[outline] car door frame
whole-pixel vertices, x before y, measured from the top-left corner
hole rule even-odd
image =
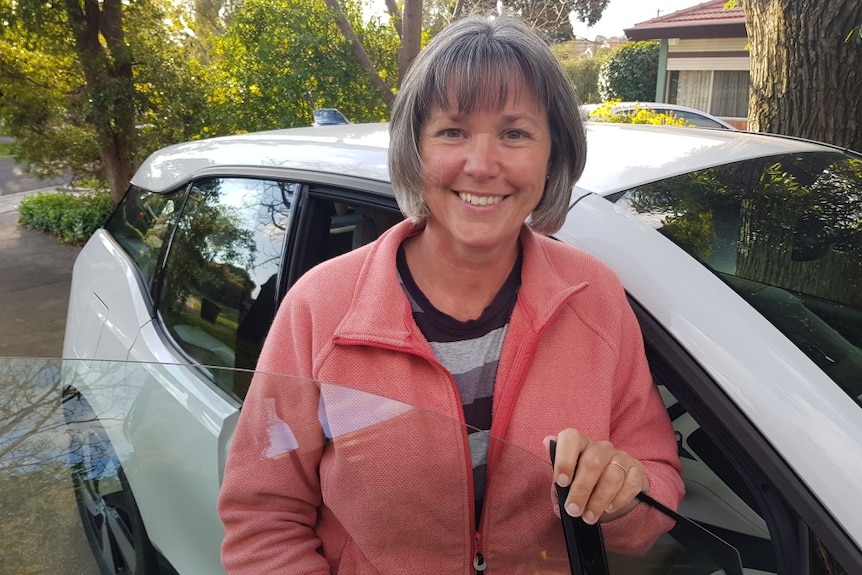
[[[685,410],[689,412],[735,466],[759,505],[763,518],[767,522],[775,551],[778,575],[809,575],[809,530],[823,542],[829,551],[848,573],[862,572],[862,553],[810,490],[721,388],[698,363],[648,311],[629,295],[629,300],[642,329],[648,361],[656,379],[666,385]]]

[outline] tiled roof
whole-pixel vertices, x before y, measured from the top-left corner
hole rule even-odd
[[[699,36],[704,37],[712,36],[723,37],[734,35],[739,32],[744,36],[745,13],[742,7],[738,6],[728,9],[723,8],[728,0],[710,0],[703,3],[636,24],[632,27],[625,30],[626,35],[633,39],[654,39],[674,36],[687,37]]]

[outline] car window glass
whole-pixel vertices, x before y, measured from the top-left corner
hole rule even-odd
[[[607,553],[609,575],[669,575],[681,573],[747,573],[776,574],[796,551],[799,541],[806,542],[805,538],[798,538],[796,529],[784,530],[789,540],[779,547],[762,510],[762,497],[750,486],[756,482],[749,473],[754,463],[738,450],[732,457],[715,435],[700,425],[696,417],[685,409],[665,385],[658,385],[677,438],[678,452],[683,468],[685,495],[678,509],[679,514],[697,525],[678,523],[643,555],[631,556]],[[813,575],[847,575],[847,571],[827,547],[789,506],[784,517],[798,523],[800,529],[808,533],[807,548],[800,551],[809,557],[809,572]],[[766,494],[775,490],[774,486],[759,485]],[[773,496],[773,505],[782,498]],[[779,559],[778,548],[786,555]],[[656,374],[657,383],[663,380]],[[725,437],[731,432],[723,430]]]
[[[254,368],[265,336],[274,316],[277,298],[277,285],[285,235],[290,224],[294,196],[300,185],[278,181],[237,178],[214,178],[196,182],[191,189],[168,254],[158,307],[162,322],[177,345],[196,362],[206,366]],[[217,370],[214,377],[219,386],[243,398],[250,379],[245,373]]]
[[[688,173],[638,187],[618,196],[617,202],[680,246],[719,276],[789,338],[849,395],[862,404],[862,273],[862,160],[837,153],[806,153],[755,159]]]
[[[715,121],[702,115],[696,114],[682,110],[673,110],[669,112],[677,117],[681,118],[689,124],[699,127],[719,128],[723,128],[722,125]]]
[[[177,212],[176,206],[181,202],[182,192],[160,194],[149,192],[133,186],[125,195],[115,211],[105,224],[105,228],[124,249],[135,262],[148,287],[152,282],[160,255],[173,225]]]

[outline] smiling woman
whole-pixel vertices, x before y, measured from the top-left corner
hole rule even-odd
[[[226,531],[221,556],[229,573],[294,572],[402,572],[463,573],[493,565],[496,572],[552,572],[535,557],[565,555],[551,492],[552,481],[569,490],[564,510],[597,531],[599,522],[609,551],[642,554],[672,523],[634,498],[642,492],[675,509],[683,491],[676,443],[670,421],[649,372],[638,325],[615,274],[590,256],[545,236],[561,228],[586,157],[585,134],[572,88],[544,40],[519,19],[475,17],[459,20],[436,36],[410,67],[392,109],[389,172],[399,207],[408,218],[372,243],[306,272],[284,297],[263,348],[231,445],[218,507]],[[458,424],[443,431],[415,423],[408,440],[381,427],[359,458],[329,442],[331,422],[321,419],[328,398],[286,394],[267,373],[338,382],[443,415]],[[291,444],[312,446],[297,457],[269,457],[273,432],[320,420],[320,433],[290,434]],[[556,465],[525,469],[500,439],[547,461],[550,439],[556,440]],[[435,550],[428,555],[409,543],[421,540]],[[535,531],[525,538],[523,525]]]

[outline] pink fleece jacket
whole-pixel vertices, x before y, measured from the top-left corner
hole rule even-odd
[[[488,481],[480,528],[475,528],[471,464],[460,399],[453,379],[439,363],[412,318],[410,306],[398,282],[395,259],[398,246],[415,229],[404,221],[369,245],[314,268],[302,277],[284,299],[265,345],[233,439],[219,499],[219,513],[226,529],[221,558],[229,574],[311,574],[472,573],[476,552],[483,554],[488,574],[567,573],[562,530],[553,505],[551,469],[541,438],[571,426],[597,440],[608,440],[644,463],[653,497],[675,509],[684,494],[673,430],[646,363],[640,330],[615,274],[591,256],[524,228],[520,237],[523,250],[522,283],[501,354],[493,399],[492,437],[488,455]],[[658,513],[640,503],[625,516],[601,525],[608,550],[624,553],[643,553],[670,524]]]

